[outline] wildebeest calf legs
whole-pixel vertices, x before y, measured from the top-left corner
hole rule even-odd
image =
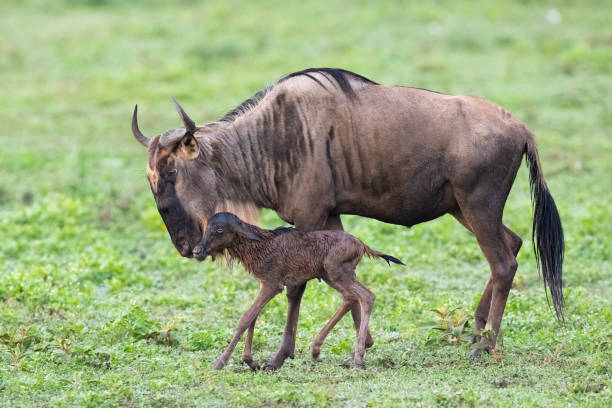
[[[356,304],[360,309],[361,318],[357,333],[353,356],[356,368],[363,368],[363,358],[365,353],[367,336],[369,332],[369,321],[375,297],[373,293],[366,288],[353,278],[352,280],[332,281],[326,282],[339,291],[343,297],[343,302],[335,314],[319,333],[315,337],[312,349],[312,357],[315,361],[319,356],[321,347],[326,337],[332,329],[351,308]]]
[[[356,264],[361,260],[361,255],[354,252],[350,243],[341,243],[336,250],[332,250],[330,255],[324,260],[324,266],[327,276],[323,279],[331,286],[342,294],[343,302],[337,312],[315,338],[312,351],[312,356],[315,360],[319,355],[321,346],[330,331],[349,310],[355,310],[354,305],[359,306],[359,322],[355,319],[356,313],[353,316],[357,330],[357,337],[353,355],[355,366],[362,369],[366,345],[369,333],[369,322],[375,295],[357,281],[355,275]]]
[[[226,349],[213,366],[213,369],[218,370],[222,369],[227,363],[236,345],[244,332],[252,325],[264,306],[276,295],[281,292],[281,288],[277,287],[262,286],[258,295],[252,306],[242,315],[237,326],[234,337]]]
[[[251,350],[255,324],[256,324],[256,320],[258,316],[256,315],[248,329],[247,336],[245,342],[245,346],[242,354],[241,361],[249,366],[254,371],[259,369],[260,367],[259,363],[253,359]]]
[[[264,363],[262,368],[265,370],[275,370],[281,367],[287,357],[294,358],[295,340],[301,299],[306,287],[306,283],[298,286],[287,286],[286,294],[288,301],[288,314],[284,334],[279,349],[271,359]]]
[[[353,287],[354,293],[358,296],[361,309],[362,318],[354,351],[354,360],[356,368],[364,368],[363,361],[365,353],[367,336],[369,333],[369,322],[375,298],[374,294],[358,282],[355,280]]]
[[[312,348],[312,359],[315,360],[319,357],[321,347],[326,337],[332,329],[352,307],[354,303],[355,304],[360,305],[356,302],[345,299],[343,299],[343,302],[337,311],[319,333],[315,337]]]
[[[339,215],[328,216],[326,221],[324,229],[329,230],[343,230],[343,225],[341,219]],[[360,303],[356,302],[352,305],[351,312],[355,327],[355,330],[358,331],[360,326],[361,316],[361,309],[359,304]],[[366,339],[366,348],[370,348],[374,343],[370,332],[368,331]]]

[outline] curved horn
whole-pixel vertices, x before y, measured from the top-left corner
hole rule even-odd
[[[183,122],[185,127],[188,132],[192,133],[196,131],[196,127],[195,123],[185,112],[181,106],[172,95],[171,98]]]
[[[140,131],[138,127],[137,114],[137,105],[135,105],[135,106],[132,119],[132,131],[134,136],[143,146],[148,148],[150,143],[150,139],[148,138]]]

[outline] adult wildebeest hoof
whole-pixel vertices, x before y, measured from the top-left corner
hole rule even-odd
[[[489,353],[489,351],[488,347],[484,347],[486,348],[476,348],[472,349],[469,355],[470,358],[473,359],[477,358],[484,354],[485,353]]]

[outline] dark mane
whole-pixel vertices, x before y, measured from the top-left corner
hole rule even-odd
[[[325,74],[331,77],[339,85],[341,90],[349,97],[353,98],[357,96],[350,84],[349,78],[359,80],[367,84],[378,85],[377,83],[367,78],[353,72],[341,69],[331,68],[311,68],[292,73],[284,77],[278,81],[280,83],[288,79],[299,76],[307,76],[325,89],[327,89],[325,85],[310,73],[316,73]]]
[[[243,114],[257,105],[263,98],[266,95],[274,88],[270,85],[254,94],[253,96],[241,103],[241,104],[224,115],[219,121],[224,122],[230,122],[234,121],[237,117]]]
[[[270,232],[274,233],[277,236],[282,234],[290,232],[295,231],[295,228],[289,227],[278,227]]]
[[[324,84],[311,74],[316,73],[325,74],[330,77],[338,84],[340,88],[348,97],[352,98],[357,97],[350,83],[349,79],[359,80],[368,84],[378,85],[377,83],[365,77],[347,70],[331,68],[310,68],[304,70],[292,73],[280,79],[278,84],[288,79],[299,76],[304,76],[308,77],[325,89],[328,89]],[[259,91],[223,116],[218,122],[232,122],[238,117],[255,107],[274,87],[271,85]]]
[[[420,90],[434,93],[442,95],[446,95],[447,94],[437,91],[431,90],[426,88],[416,87],[409,86],[405,86],[405,88],[408,88]]]

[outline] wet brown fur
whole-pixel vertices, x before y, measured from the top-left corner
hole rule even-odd
[[[371,249],[353,236],[339,230],[327,231],[304,232],[289,228],[267,230],[245,223],[231,213],[219,213],[212,217],[202,240],[194,249],[194,255],[199,260],[205,259],[208,255],[215,256],[226,251],[232,259],[239,261],[260,283],[260,291],[255,302],[241,317],[233,339],[214,365],[215,370],[225,366],[242,334],[249,328],[242,360],[253,369],[259,369],[259,363],[253,360],[251,353],[251,343],[256,319],[265,305],[286,287],[292,290],[315,278],[324,281],[342,294],[343,302],[338,311],[315,338],[311,356],[316,360],[326,336],[340,319],[355,306],[359,306],[361,319],[354,321],[357,333],[357,338],[353,356],[356,367],[363,367],[364,350],[373,344],[368,326],[375,295],[356,280],[355,268],[365,254],[401,264],[400,260]],[[276,369],[273,362],[264,364],[264,368]]]

